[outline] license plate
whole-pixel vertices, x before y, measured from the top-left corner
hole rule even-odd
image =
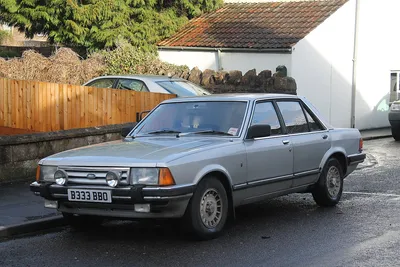
[[[68,189],[68,199],[69,201],[90,202],[111,203],[112,202],[111,193],[110,191],[102,190],[72,189]]]

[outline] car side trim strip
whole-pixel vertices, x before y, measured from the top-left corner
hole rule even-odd
[[[319,174],[320,172],[320,168],[316,169],[302,172],[299,172],[294,174],[295,178],[300,177],[316,174]]]
[[[262,179],[245,183],[237,184],[238,185],[233,185],[233,190],[235,191],[250,188],[252,187],[265,185],[267,184],[279,182],[289,180],[296,178],[312,175],[321,173],[319,168],[317,169],[296,173],[294,174],[275,177]]]

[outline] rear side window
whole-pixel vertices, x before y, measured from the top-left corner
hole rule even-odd
[[[277,135],[282,134],[282,129],[275,109],[272,103],[270,102],[260,102],[262,103],[257,103],[255,109],[251,125],[258,124],[269,124],[271,127],[271,135]]]
[[[302,108],[299,102],[295,101],[283,101],[281,102],[277,102],[280,111],[281,111],[287,131],[290,134],[298,133],[309,132],[309,129],[307,121]]]
[[[210,95],[211,93],[207,91],[207,90],[192,83],[187,81],[181,81],[170,80],[166,81],[160,81],[156,83],[172,94],[176,94],[178,97],[193,96]]]
[[[115,83],[116,79],[106,78],[102,79],[98,79],[88,84],[87,86],[95,87],[100,88],[113,88],[113,84]]]

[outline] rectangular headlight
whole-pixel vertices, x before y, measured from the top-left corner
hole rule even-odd
[[[45,181],[54,182],[54,173],[56,172],[57,168],[56,166],[43,166],[43,164],[40,168],[40,173],[39,180],[41,181]]]
[[[157,168],[131,168],[130,173],[130,178],[131,184],[137,184],[154,185],[158,185],[159,179],[159,169]]]

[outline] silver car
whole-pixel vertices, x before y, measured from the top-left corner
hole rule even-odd
[[[204,239],[214,238],[221,233],[229,218],[235,218],[235,207],[291,193],[311,193],[316,203],[321,206],[335,206],[341,198],[344,178],[354,171],[359,163],[364,162],[363,143],[359,130],[332,127],[305,98],[292,95],[266,94],[234,94],[170,99],[160,104],[132,129],[122,131],[123,139],[66,151],[44,158],[39,162],[37,180],[31,184],[31,190],[45,199],[45,206],[55,208],[61,211],[70,224],[77,227],[92,226],[100,223],[104,217],[133,219],[144,218],[182,218],[183,225],[198,237]]]
[[[85,83],[84,86],[89,86],[101,88],[110,88],[126,90],[131,90],[141,92],[148,92],[170,94],[175,94],[179,97],[188,97],[206,95],[212,94],[207,90],[187,80],[180,78],[173,78],[168,76],[158,75],[110,75],[108,76],[103,76],[97,77]]]

